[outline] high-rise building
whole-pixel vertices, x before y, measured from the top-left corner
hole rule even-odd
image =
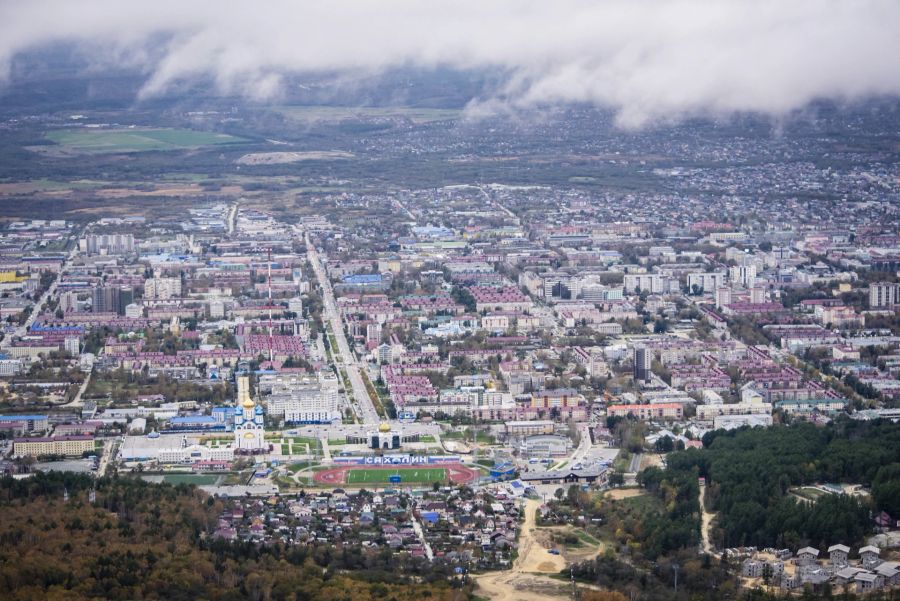
[[[282,381],[277,381],[272,384],[271,392],[266,401],[268,413],[273,416],[283,416],[286,423],[330,423],[341,419],[337,389],[321,379],[317,379],[307,376],[293,376]]]
[[[77,311],[78,307],[77,298],[77,294],[71,291],[67,291],[60,294],[58,308],[65,313]]]
[[[691,273],[687,275],[687,285],[691,293],[698,292],[703,292],[712,293],[718,288],[725,285],[726,275],[724,271],[723,272]]]
[[[646,382],[651,380],[651,366],[652,352],[644,346],[636,346],[634,350],[634,380]]]
[[[119,288],[118,315],[124,315],[126,307],[134,302],[134,289],[130,286],[123,286]]]
[[[740,265],[729,268],[729,275],[732,283],[740,285],[747,288],[751,288],[755,285],[757,273],[756,265]]]
[[[891,283],[884,282],[880,283],[874,283],[869,286],[869,304],[871,308],[889,308],[894,306],[900,304],[900,283]]]
[[[181,279],[176,277],[155,277],[145,281],[144,290],[144,299],[165,300],[172,298],[180,297],[182,293],[182,286]]]
[[[119,292],[118,287],[110,286],[98,286],[92,289],[92,312],[97,313],[118,312]]]
[[[98,286],[92,289],[92,311],[95,313],[103,313],[105,312],[116,313],[120,315],[125,315],[125,307],[133,302],[133,289],[128,286]]]
[[[731,297],[732,299],[731,289],[727,287],[721,287],[716,289],[715,296],[715,304],[717,308],[721,308],[724,306],[731,304]]]
[[[82,251],[90,255],[103,254],[126,254],[134,251],[134,238],[133,234],[90,234],[80,241],[79,246]]]
[[[74,336],[72,337],[66,337],[64,341],[64,350],[70,354],[71,356],[76,357],[80,354],[80,339]]]
[[[209,301],[209,314],[210,318],[215,319],[220,319],[224,318],[225,314],[225,302],[218,298],[215,298]]]

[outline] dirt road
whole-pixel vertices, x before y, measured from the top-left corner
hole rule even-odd
[[[701,551],[707,554],[718,556],[713,547],[710,538],[710,530],[711,524],[714,514],[708,512],[704,502],[705,494],[705,483],[699,484],[699,500],[701,511]]]
[[[566,599],[569,595],[569,590],[565,583],[551,579],[547,575],[557,573],[565,568],[565,561],[561,556],[552,554],[536,539],[536,513],[541,502],[534,500],[527,500],[525,507],[525,518],[519,540],[519,554],[510,570],[490,573],[477,577],[476,594],[500,601],[540,601],[548,599]]]

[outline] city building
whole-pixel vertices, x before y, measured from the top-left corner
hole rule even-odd
[[[234,411],[234,422],[233,429],[235,450],[254,453],[266,450],[268,446],[264,438],[265,431],[263,409],[251,399],[249,377],[240,375],[237,379],[237,401]]]
[[[18,457],[30,456],[35,457],[55,455],[70,456],[82,456],[85,452],[94,452],[94,437],[87,435],[73,435],[73,436],[26,438],[16,438],[13,442],[13,456]]]
[[[652,373],[651,369],[652,357],[652,351],[646,347],[642,346],[635,346],[633,353],[633,376],[636,381],[647,382],[651,380]]]
[[[869,306],[874,309],[879,308],[890,308],[900,304],[900,283],[888,283],[874,283],[869,285]]]

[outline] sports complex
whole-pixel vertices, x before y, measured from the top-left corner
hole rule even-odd
[[[430,484],[434,482],[463,484],[472,482],[478,478],[480,474],[478,470],[456,463],[437,466],[421,465],[384,465],[380,466],[364,465],[347,465],[317,472],[314,476],[314,481],[320,484],[329,485],[353,485]]]

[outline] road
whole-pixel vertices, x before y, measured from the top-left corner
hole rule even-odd
[[[565,463],[565,467],[571,469],[576,465],[582,463],[585,459],[592,447],[589,429],[589,424],[581,424],[579,427],[581,431],[581,438],[579,446],[572,453],[567,462],[559,462],[550,469],[557,469],[557,466],[561,466]]]
[[[699,489],[699,500],[701,511],[701,551],[709,555],[719,556],[714,550],[710,538],[710,533],[711,523],[714,516],[712,513],[708,512],[705,506],[705,482],[700,484]]]
[[[0,349],[8,347],[13,339],[26,335],[28,330],[38,316],[42,314],[45,305],[55,294],[60,279],[62,275],[68,268],[71,262],[78,254],[77,245],[76,247],[68,253],[55,279],[44,293],[33,306],[28,318],[24,324],[16,328],[15,332],[4,337],[0,344]]]
[[[525,517],[518,543],[518,555],[511,569],[506,571],[492,572],[476,577],[477,586],[476,594],[495,600],[510,601],[542,601],[548,599],[566,599],[570,597],[570,591],[565,583],[549,578],[549,574],[556,574],[565,568],[565,560],[559,555],[550,554],[535,538],[536,516],[541,501],[528,499],[525,504]]]
[[[89,385],[92,375],[93,367],[86,375],[84,380],[77,393],[71,402],[70,402],[61,406],[67,408],[82,407],[84,404],[82,398]]]
[[[234,234],[236,227],[236,223],[239,203],[235,202],[230,208],[228,213],[227,222],[227,230],[228,236],[232,236]]]
[[[345,335],[342,321],[335,299],[330,281],[325,271],[318,253],[307,234],[306,236],[307,256],[312,266],[322,290],[324,318],[330,326],[337,344],[338,349],[332,349],[332,353],[336,352],[342,363],[341,367],[346,373],[351,385],[353,398],[356,404],[358,414],[363,423],[371,425],[376,425],[382,421],[376,410],[367,390],[360,371],[360,367]]]
[[[413,222],[417,222],[416,216],[404,205],[398,199],[394,199],[394,202],[400,210],[404,211],[410,218]]]
[[[59,279],[59,274],[57,277],[33,306],[31,312],[26,321],[23,325],[17,327],[14,333],[6,336],[0,343],[0,349],[8,347],[14,338],[19,338],[26,335],[29,327],[32,325],[37,316],[41,314],[44,306],[47,302],[55,293]]]
[[[642,454],[633,454],[630,464],[628,473],[637,473],[640,469],[641,462],[642,458]]]
[[[434,554],[431,546],[425,537],[423,529],[414,512],[412,514],[412,523],[414,531],[423,547],[427,558],[430,562],[434,560]]]
[[[105,475],[111,461],[113,460],[118,448],[118,442],[114,439],[108,439],[103,441],[103,448],[101,454],[97,472],[96,473],[97,477],[101,477]]]

